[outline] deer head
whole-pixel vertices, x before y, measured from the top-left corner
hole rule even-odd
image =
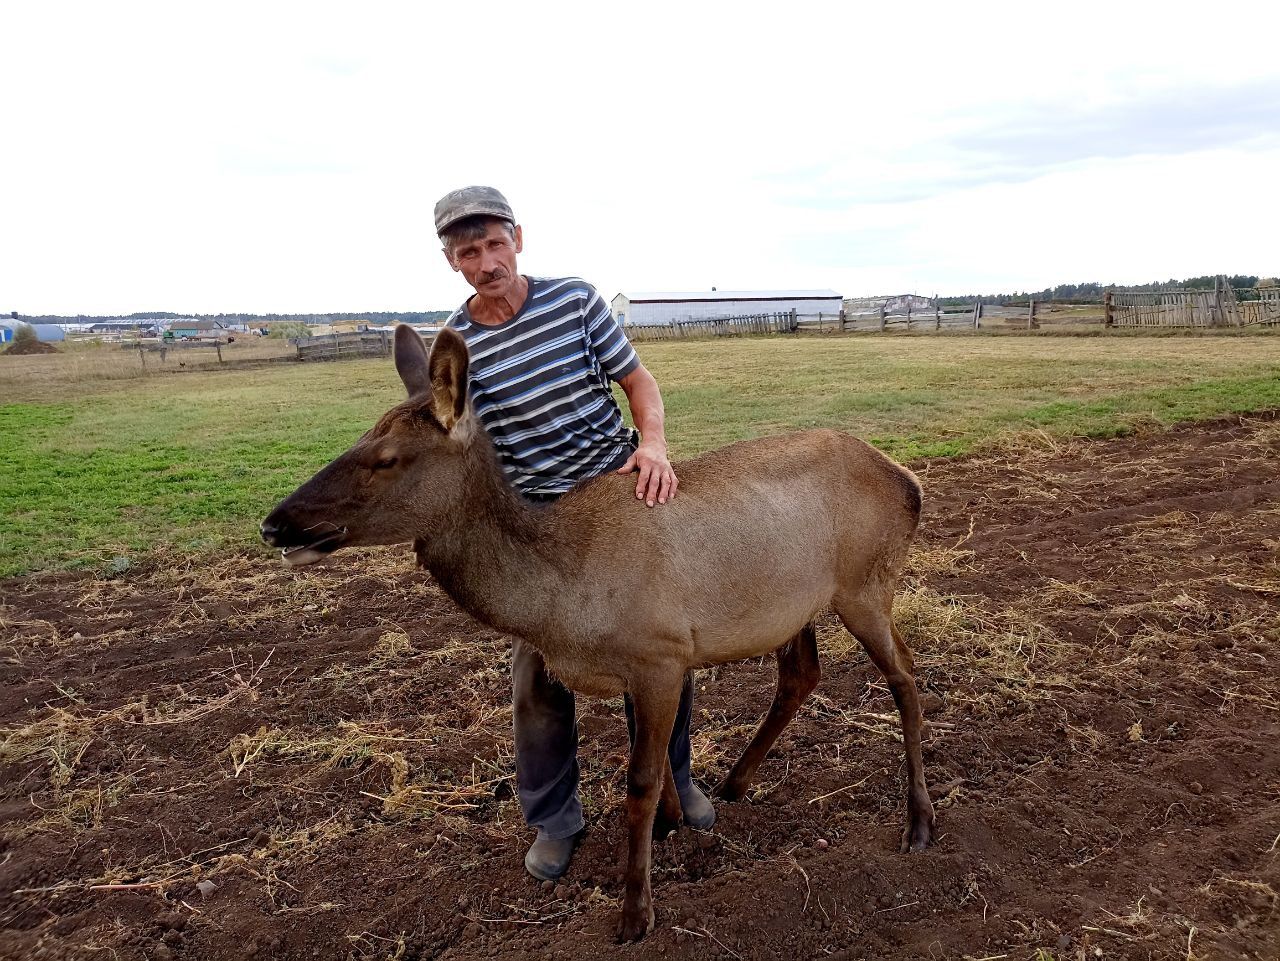
[[[394,340],[395,366],[409,394],[408,400],[391,409],[358,442],[282,501],[261,525],[261,535],[268,544],[281,548],[283,561],[293,566],[313,563],[344,546],[395,544],[426,537],[456,509],[463,485],[466,454],[476,431],[474,417],[467,408],[468,352],[461,335],[447,328],[438,333],[429,356],[419,335],[408,326],[397,327]]]

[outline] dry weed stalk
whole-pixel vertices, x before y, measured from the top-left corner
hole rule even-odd
[[[19,643],[24,647],[35,647],[46,644],[56,646],[65,643],[71,639],[63,637],[52,622],[42,619],[25,619],[13,617],[8,613],[12,608],[0,607],[0,632],[4,633],[7,643],[14,652],[16,663],[21,663],[19,656]]]
[[[46,716],[21,727],[0,730],[0,763],[20,764],[41,760],[47,762],[50,786],[58,793],[69,784],[80,761],[97,735],[100,726],[114,717],[104,714],[100,715],[78,714],[64,708],[54,708]],[[136,701],[117,710],[121,712],[136,708]]]
[[[372,662],[380,665],[409,656],[412,652],[413,647],[408,634],[398,629],[385,631],[379,638],[373,650],[371,657]]]
[[[45,810],[47,815],[30,826],[33,831],[48,828],[56,817],[68,825],[83,828],[100,824],[103,806],[114,806],[134,785],[134,775],[124,775],[104,785],[85,784],[73,790],[68,790],[88,749],[97,740],[111,740],[113,729],[129,726],[181,725],[198,721],[242,698],[257,699],[261,673],[271,661],[270,653],[262,663],[246,669],[247,679],[233,660],[230,678],[214,676],[222,681],[224,692],[211,695],[190,692],[180,685],[163,688],[109,710],[87,710],[74,692],[60,691],[78,708],[51,707],[45,715],[25,725],[0,730],[0,763],[16,765],[43,761],[56,806]]]
[[[67,829],[74,833],[102,826],[104,811],[115,807],[138,786],[137,772],[115,776],[109,779],[97,779],[97,784],[70,789],[57,789],[55,795],[57,806],[53,808],[44,808],[32,798],[31,804],[44,813],[42,817],[22,827],[22,834]]]
[[[501,782],[511,780],[515,775],[507,774],[487,780],[476,780],[474,775],[468,784],[450,784],[431,782],[408,783],[409,772],[407,763],[402,755],[393,755],[392,780],[388,794],[384,797],[366,792],[361,793],[382,801],[384,814],[390,816],[398,815],[403,816],[469,811],[480,807],[479,803],[493,797],[494,786]]]
[[[895,606],[895,620],[900,630],[925,661],[932,664],[963,663],[966,673],[977,672],[1022,686],[1034,680],[1039,661],[1049,667],[1061,661],[1070,648],[1027,611],[1014,606],[991,611],[972,598],[942,595],[928,588],[912,587],[901,593]]]
[[[401,961],[407,950],[406,934],[401,933],[391,938],[373,934],[367,931],[356,934],[349,934],[345,936],[351,945],[353,953],[349,956],[355,961]]]
[[[263,759],[291,762],[320,762],[324,768],[349,767],[368,759],[393,766],[392,752],[386,749],[389,745],[411,739],[403,737],[400,731],[372,731],[357,723],[344,721],[337,724],[337,733],[308,735],[292,730],[262,726],[253,734],[236,734],[226,750],[232,765],[233,777],[238,778],[256,761]]]
[[[962,546],[967,541],[967,537],[959,543],[949,546],[931,547],[919,543],[910,553],[905,574],[908,581],[915,582],[945,574],[980,573],[982,569],[975,561],[976,556],[973,551]]]

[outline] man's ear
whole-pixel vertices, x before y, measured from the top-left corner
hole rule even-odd
[[[421,397],[425,400],[429,395],[431,383],[429,372],[427,351],[422,339],[412,327],[406,324],[401,324],[396,327],[394,335],[394,358],[397,371],[408,392],[410,398]]]
[[[514,249],[517,254],[522,253],[523,247],[523,239],[522,226],[518,224],[514,228]]]
[[[450,250],[446,247],[440,249],[442,253],[452,270],[456,272],[460,269],[454,260]]]
[[[430,404],[431,411],[444,429],[450,432],[464,414],[467,399],[469,356],[463,337],[451,328],[446,327],[436,335],[428,362],[431,395]]]

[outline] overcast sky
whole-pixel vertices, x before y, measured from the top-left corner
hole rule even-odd
[[[685,3],[452,3],[267,3],[11,3],[0,14],[0,310],[27,314],[451,309],[470,291],[442,258],[431,222],[434,200],[456,186],[488,182],[506,193],[525,229],[524,273],[585,276],[611,298],[618,290],[833,288],[845,295],[1022,290],[1076,280],[1127,283],[1213,272],[1280,273],[1280,57],[1280,3],[1063,3],[965,4]]]

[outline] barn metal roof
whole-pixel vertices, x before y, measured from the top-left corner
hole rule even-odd
[[[62,326],[55,324],[33,324],[19,319],[5,318],[0,321],[0,326],[10,329],[16,334],[18,329],[22,327],[30,327],[34,329],[39,341],[61,340],[65,339],[65,331]]]
[[[225,329],[223,325],[217,322],[206,319],[186,319],[184,320],[175,320],[168,323],[169,329],[193,329],[203,331],[219,330]]]
[[[842,296],[833,290],[824,289],[820,290],[728,290],[681,292],[674,291],[662,292],[619,292],[632,303],[669,303],[692,302],[793,300],[823,300],[838,299]]]

